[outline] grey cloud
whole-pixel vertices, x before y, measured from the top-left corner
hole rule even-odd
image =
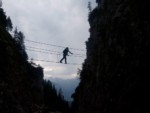
[[[88,10],[87,8],[88,0],[6,0],[4,1],[3,2],[3,6],[7,13],[11,18],[14,24],[14,26],[17,26],[19,30],[23,31],[26,37],[26,39],[53,44],[55,45],[68,46],[74,48],[81,48],[85,49],[85,43],[84,43],[87,39],[89,35],[88,30],[89,27],[87,19],[88,19]],[[40,62],[36,62],[38,63],[45,68],[46,67],[53,67],[54,64],[55,66],[56,67],[62,67],[62,71],[58,72],[45,72],[45,76],[50,75],[60,77],[71,74],[75,74],[77,70],[77,68],[81,68],[81,66],[72,66],[70,67],[67,65],[56,64]],[[63,56],[59,56],[58,60],[56,55],[50,55],[28,51],[29,58],[40,59],[57,61]],[[26,45],[31,46],[54,50],[61,52],[63,51],[63,48],[59,48],[43,45],[36,44],[28,42],[25,42]],[[73,63],[77,63],[81,64],[84,60],[83,58],[78,58],[68,57],[68,62]],[[70,50],[74,53],[81,53],[85,54],[85,52]]]

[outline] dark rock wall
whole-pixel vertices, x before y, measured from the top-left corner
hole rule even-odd
[[[42,86],[43,78],[43,70],[41,67],[37,67],[33,66],[22,58],[22,57],[18,51],[16,45],[15,47],[15,42],[6,30],[2,27],[0,27],[0,113],[33,113],[38,107],[39,106],[43,104],[43,84]]]
[[[73,94],[74,101],[72,105],[72,111],[76,113],[125,113],[129,112],[136,113],[144,113],[146,110],[146,105],[148,90],[148,77],[150,74],[149,69],[150,57],[149,53],[150,49],[150,16],[148,12],[150,8],[147,1],[130,0],[97,0],[98,6],[93,10],[89,16],[89,21],[90,27],[89,31],[90,33],[90,37],[86,43],[87,49],[87,58],[83,65],[83,69],[80,74],[81,78],[81,83],[77,88],[75,94]],[[103,4],[99,4],[102,2],[103,1]]]

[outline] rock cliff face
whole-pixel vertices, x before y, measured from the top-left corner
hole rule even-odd
[[[126,113],[130,112],[135,113],[144,113],[146,109],[146,103],[148,91],[148,84],[147,80],[150,73],[149,71],[150,57],[149,53],[150,49],[150,16],[148,12],[150,8],[147,1],[129,0],[97,0],[98,6],[93,10],[89,16],[89,22],[90,26],[89,33],[90,31],[90,36],[86,44],[87,48],[87,58],[83,65],[83,69],[80,75],[81,81],[79,85],[76,90],[75,94],[73,94],[74,101],[72,105],[72,111],[76,113]]]
[[[18,51],[16,45],[15,47],[15,42],[9,34],[4,28],[0,26],[0,73],[0,113],[34,113],[38,107],[39,106],[43,103],[43,89],[42,85],[43,79],[43,70],[41,67],[37,67],[33,66],[22,58],[22,56]]]

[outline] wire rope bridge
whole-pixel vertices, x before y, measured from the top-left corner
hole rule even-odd
[[[59,56],[64,53],[61,52],[52,50],[39,47],[35,46],[30,46],[26,45],[26,50],[32,52],[41,53],[49,55],[47,54],[49,54],[58,56],[57,57],[57,61],[49,60],[37,59],[33,59],[34,61],[47,62],[56,63],[60,63],[59,60]],[[63,49],[67,47],[51,44],[46,43],[30,40],[25,40],[26,42],[42,45],[51,46],[59,48],[63,48]],[[84,54],[74,53],[74,54],[69,57],[72,57],[84,58],[87,56]],[[81,49],[73,48],[69,48],[72,50],[79,51],[77,52],[81,51],[79,52],[85,52],[85,50]],[[66,64],[73,65],[81,65],[83,64],[73,63],[68,63]]]

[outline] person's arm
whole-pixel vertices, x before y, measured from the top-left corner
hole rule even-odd
[[[74,54],[73,53],[69,51],[70,54]]]

